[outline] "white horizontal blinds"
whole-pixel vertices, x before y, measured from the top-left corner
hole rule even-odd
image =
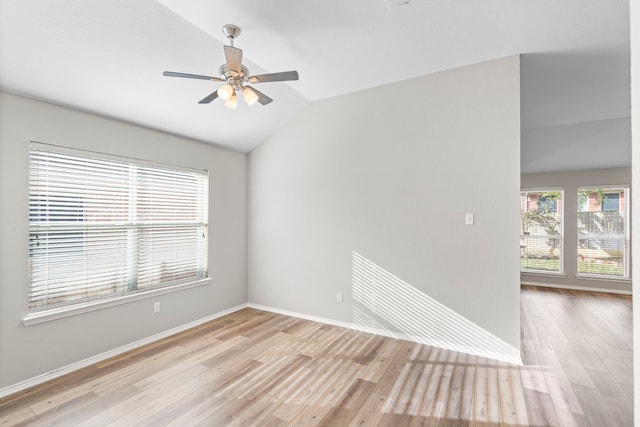
[[[207,182],[202,175],[159,168],[140,166],[137,170],[137,179],[136,210],[137,214],[139,251],[137,284],[138,288],[147,288],[159,282],[180,282],[186,279],[206,277],[206,201],[203,195],[207,193]]]
[[[628,256],[628,242],[629,238],[627,213],[628,199],[628,190],[625,186],[615,188],[579,188],[578,195],[577,229],[578,235],[578,263],[577,270],[579,274],[627,277],[629,276]]]
[[[526,191],[521,193],[521,238],[520,242],[521,260],[521,271],[563,272],[563,230],[562,225],[563,193],[561,188],[541,191]]]
[[[127,166],[110,161],[72,156],[40,148],[30,150],[30,219],[29,270],[30,274],[29,305],[32,309],[78,302],[113,294],[122,294],[126,286],[127,259],[126,254],[127,235],[125,226],[128,216],[127,200],[129,191]]]
[[[206,172],[144,164],[134,160],[33,143],[30,152],[30,176],[29,307],[35,311],[102,298],[115,297],[138,290],[158,286],[165,286],[206,276],[207,209],[208,177]]]

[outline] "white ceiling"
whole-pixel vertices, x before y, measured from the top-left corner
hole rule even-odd
[[[628,0],[587,1],[581,0],[413,0],[405,6],[388,6],[385,0],[295,0],[158,0],[0,0],[0,88],[11,92],[173,133],[245,152],[262,142],[312,101],[513,54],[523,54],[522,122],[524,130],[629,116],[629,37]],[[300,81],[263,83],[256,87],[276,100],[271,105],[247,107],[240,99],[238,111],[227,110],[219,99],[205,106],[196,102],[219,86],[216,82],[163,77],[164,70],[217,76],[218,66],[224,62],[222,25],[230,22],[243,28],[234,45],[244,50],[244,62],[253,74],[298,69]],[[392,102],[388,108],[401,108],[402,103]]]

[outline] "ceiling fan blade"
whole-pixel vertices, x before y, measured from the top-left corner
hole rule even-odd
[[[297,71],[286,71],[284,72],[270,73],[268,74],[256,75],[248,77],[248,81],[251,83],[274,82],[275,81],[285,81],[298,80],[299,76]]]
[[[252,90],[258,97],[258,102],[263,105],[269,104],[274,100],[263,93],[254,88],[250,86],[246,85],[245,87],[246,87]]]
[[[162,76],[176,77],[196,79],[209,80],[220,82],[223,82],[224,80],[217,77],[200,75],[184,73],[168,71],[164,71]]]
[[[224,48],[227,66],[230,71],[235,71],[236,73],[240,73],[242,69],[242,50],[238,48],[231,46],[225,45]]]
[[[217,90],[216,90],[198,102],[198,103],[203,104],[207,104],[211,102],[218,97],[218,95]]]

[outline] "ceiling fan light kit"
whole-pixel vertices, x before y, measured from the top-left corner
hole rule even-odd
[[[163,76],[208,80],[226,83],[215,91],[198,102],[202,104],[208,104],[218,97],[225,101],[224,106],[231,109],[237,109],[237,94],[241,93],[246,103],[251,106],[257,102],[263,105],[269,104],[273,99],[245,83],[257,83],[298,80],[298,71],[290,71],[264,74],[260,75],[250,75],[248,68],[242,64],[242,50],[234,46],[234,40],[241,33],[241,29],[234,25],[228,24],[223,26],[222,31],[229,41],[229,45],[224,45],[226,63],[219,67],[219,77],[192,74],[168,71],[163,72]]]
[[[237,109],[238,102],[237,101],[237,97],[234,93],[229,99],[225,101],[225,104],[224,104],[226,108],[234,110]]]
[[[245,86],[242,91],[243,97],[246,103],[251,106],[257,102],[259,98],[252,88]]]
[[[228,84],[224,84],[226,85],[221,86],[217,91],[218,96],[222,99],[226,101],[230,99],[233,95],[234,94],[234,90],[232,86]]]

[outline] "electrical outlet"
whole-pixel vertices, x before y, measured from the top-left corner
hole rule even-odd
[[[155,302],[153,306],[153,312],[156,313],[160,312],[160,302]]]
[[[343,294],[341,293],[337,293],[337,302],[342,303],[343,301]]]

